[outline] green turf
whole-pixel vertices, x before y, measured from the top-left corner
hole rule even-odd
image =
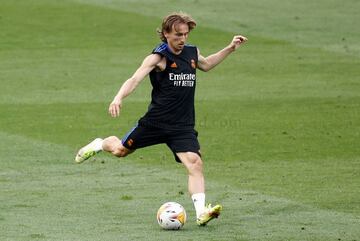
[[[65,1],[25,0],[17,1],[1,0],[0,21],[0,240],[275,240],[359,240],[360,212],[360,150],[358,145],[360,134],[360,56],[359,33],[353,30],[359,20],[358,1],[328,1],[304,2],[271,0],[240,1],[228,0],[220,4],[216,1],[143,1],[69,0]],[[122,136],[146,110],[150,95],[150,85],[146,79],[125,102],[122,117],[112,120],[106,112],[109,103],[120,86],[158,42],[155,31],[165,13],[179,9],[188,11],[198,20],[199,26],[191,35],[190,42],[199,46],[203,55],[212,53],[228,43],[235,33],[245,33],[250,41],[210,73],[199,73],[196,99],[197,125],[204,158],[208,201],[223,203],[224,211],[220,218],[205,228],[198,228],[194,222],[194,211],[186,189],[186,174],[184,168],[174,162],[171,152],[163,145],[140,150],[122,161],[103,153],[83,165],[74,165],[73,159],[77,149],[95,137],[113,135]],[[157,208],[165,201],[178,201],[184,205],[188,213],[188,222],[181,232],[168,232],[160,230],[155,219]]]

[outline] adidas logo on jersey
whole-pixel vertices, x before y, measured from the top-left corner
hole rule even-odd
[[[176,62],[174,62],[169,66],[172,68],[177,68],[177,66]]]

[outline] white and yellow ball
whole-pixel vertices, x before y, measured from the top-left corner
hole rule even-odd
[[[176,202],[167,202],[162,205],[159,209],[157,213],[157,220],[159,224],[163,229],[172,230],[177,230],[182,228],[186,221],[186,212],[182,205]]]

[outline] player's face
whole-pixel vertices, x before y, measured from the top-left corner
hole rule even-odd
[[[171,50],[176,54],[177,54],[181,53],[182,49],[183,49],[188,37],[189,33],[189,28],[187,24],[181,23],[180,24],[174,25],[170,33],[165,32],[164,34],[167,40],[167,42]]]

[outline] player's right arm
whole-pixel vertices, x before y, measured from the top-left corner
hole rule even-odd
[[[109,106],[108,112],[112,117],[116,117],[119,116],[122,104],[122,100],[134,91],[139,84],[154,68],[159,67],[162,58],[160,55],[156,54],[151,54],[144,59],[141,65],[129,79],[125,81]]]

